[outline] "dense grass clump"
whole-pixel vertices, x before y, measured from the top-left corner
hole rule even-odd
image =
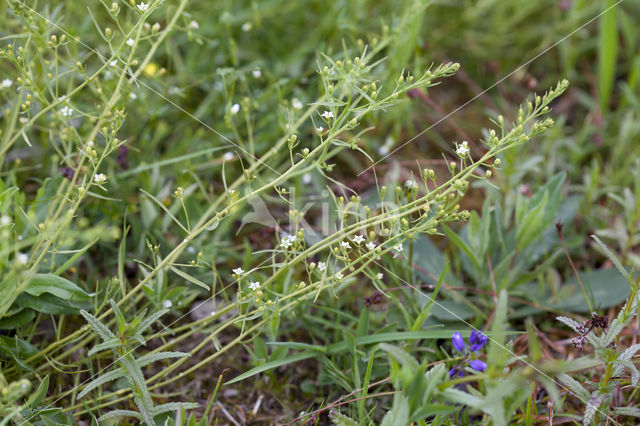
[[[628,1],[334,1],[173,1],[55,2],[4,0],[0,12],[0,425],[111,424],[203,425],[216,424],[456,425],[461,424],[633,424],[639,416],[637,352],[640,225],[640,78],[638,4]]]

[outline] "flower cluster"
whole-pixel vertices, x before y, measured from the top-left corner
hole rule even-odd
[[[472,330],[469,339],[469,349],[468,351],[464,340],[460,332],[454,332],[451,339],[454,348],[465,355],[465,360],[469,366],[474,370],[482,372],[486,370],[487,364],[483,361],[478,359],[470,360],[466,359],[474,352],[480,351],[484,347],[488,340],[488,336],[477,330]],[[452,378],[456,376],[463,378],[464,374],[463,365],[451,368],[448,375]]]

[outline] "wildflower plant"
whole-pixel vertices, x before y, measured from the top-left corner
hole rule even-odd
[[[640,275],[627,271],[604,243],[594,236],[595,240],[612,262],[630,286],[631,294],[615,319],[609,324],[608,318],[593,312],[590,318],[584,323],[580,323],[569,317],[560,316],[556,318],[579,334],[571,339],[572,346],[581,352],[587,345],[592,346],[603,373],[597,380],[588,381],[584,384],[575,378],[567,374],[561,374],[558,379],[568,387],[585,405],[583,420],[583,424],[604,424],[617,415],[640,417],[640,411],[637,407],[616,406],[614,398],[618,389],[628,383],[634,388],[640,380],[640,373],[632,360],[640,349],[640,344],[634,344],[625,348],[618,347],[617,341],[622,330],[629,325],[638,314],[638,291],[640,284]]]
[[[166,314],[168,310],[161,310],[154,313],[145,318],[144,312],[134,318],[131,322],[127,321],[115,302],[111,299],[110,303],[114,312],[119,333],[114,333],[95,317],[86,311],[82,310],[80,312],[95,333],[102,339],[101,343],[95,345],[88,353],[90,357],[104,351],[112,351],[116,358],[118,366],[87,383],[79,393],[78,398],[84,397],[95,389],[108,383],[122,378],[126,378],[138,411],[126,410],[113,410],[102,415],[98,420],[102,421],[119,418],[132,417],[143,421],[148,425],[155,424],[154,418],[163,413],[195,408],[199,404],[191,403],[170,403],[155,405],[143,375],[142,368],[151,363],[167,359],[189,357],[189,353],[164,351],[155,352],[136,358],[132,353],[135,348],[147,344],[143,333],[161,317]]]

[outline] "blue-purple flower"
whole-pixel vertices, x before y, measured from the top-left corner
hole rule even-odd
[[[465,344],[464,340],[460,332],[454,332],[451,339],[453,344],[454,348],[460,352],[464,352],[466,347]]]
[[[456,376],[457,375],[458,377],[462,377],[464,376],[464,372],[462,368],[458,367],[453,367],[455,368],[450,369],[448,373],[450,378],[452,378]]]
[[[468,351],[465,342],[465,341],[460,332],[454,332],[451,338],[453,346],[460,353],[464,354],[464,358],[461,365],[455,366],[449,370],[448,374],[451,379],[464,376],[464,365],[465,363],[472,369],[479,372],[484,372],[487,368],[487,363],[478,359],[472,360],[467,359],[472,355],[473,352],[480,351],[486,344],[488,340],[488,336],[477,330],[472,330],[468,341],[469,345],[469,349]]]
[[[470,360],[472,361],[468,361],[469,366],[473,369],[477,371],[481,372],[485,371],[487,367],[486,363],[480,360]]]
[[[481,332],[476,330],[472,330],[469,339],[470,351],[473,352],[480,350],[488,341],[488,337]]]

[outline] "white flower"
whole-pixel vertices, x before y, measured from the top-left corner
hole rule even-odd
[[[407,180],[405,183],[405,188],[409,190],[411,190],[417,187],[417,183],[413,180]]]
[[[131,97],[129,98],[133,100],[137,99],[137,95],[134,93],[130,93],[129,97]]]
[[[401,244],[397,244],[397,245],[393,247],[393,250],[397,252],[398,253],[402,253],[403,251],[403,245]]]
[[[357,244],[359,245],[366,240],[365,239],[362,235],[357,235],[353,237],[352,241]]]
[[[366,245],[367,249],[371,250],[371,251],[375,249],[376,247],[375,243],[374,243],[370,241]]]
[[[240,109],[240,105],[236,103],[235,105],[234,103],[230,109],[231,114],[234,115],[238,113]]]
[[[293,98],[291,102],[292,102],[292,107],[297,110],[299,110],[303,108],[303,104],[302,103],[299,99],[295,98]]]
[[[136,41],[132,38],[129,38],[126,42],[127,45],[131,47],[134,46],[135,42]]]
[[[117,59],[112,60],[109,64],[110,66],[115,67],[116,67],[118,62]]]
[[[145,12],[147,10],[148,10],[149,5],[143,2],[141,2],[141,3],[137,5],[137,7],[140,11]]]
[[[319,134],[322,134],[324,132],[324,128],[321,126],[316,128],[316,132]]]
[[[456,154],[463,158],[470,152],[467,141],[463,141],[460,145],[457,145]]]
[[[252,290],[256,290],[260,288],[260,283],[258,282],[250,282],[249,287]]]
[[[20,263],[23,264],[27,264],[28,260],[29,262],[29,257],[28,255],[24,253],[18,252],[16,256],[16,260]]]
[[[250,31],[252,28],[252,24],[249,22],[247,22],[242,25],[241,29],[246,32]]]
[[[189,22],[189,28],[194,29],[198,29],[199,27],[199,25],[197,21],[193,20]]]
[[[66,96],[68,95],[65,95],[58,97],[58,101],[62,102],[66,101],[68,97]]]
[[[11,222],[11,218],[5,215],[4,215],[0,217],[0,226],[6,226],[10,224]]]
[[[63,117],[69,117],[72,115],[73,111],[73,109],[68,106],[64,106],[60,111],[60,112]]]
[[[195,248],[193,246],[189,246],[187,249],[187,250],[190,254],[194,254],[195,252]]]
[[[317,267],[319,271],[324,272],[326,269],[326,263],[324,262],[319,262]]]
[[[262,73],[260,69],[258,68],[257,68],[252,71],[252,74],[255,79],[256,77],[256,79],[261,77]]]
[[[165,300],[162,302],[162,306],[166,309],[168,309],[173,305],[171,300]]]
[[[230,161],[233,160],[234,156],[234,153],[232,152],[227,152],[224,154],[224,158],[226,161]]]
[[[12,80],[8,79],[3,79],[1,83],[1,87],[4,88],[8,88],[12,86],[13,82]]]
[[[350,248],[350,244],[346,241],[343,241],[340,243],[343,248],[346,249]]]
[[[281,245],[284,249],[288,249],[291,246],[296,242],[297,238],[296,236],[288,235],[287,235],[281,239]]]
[[[302,176],[302,180],[304,184],[310,184],[312,179],[311,180],[311,175],[308,173],[306,173]]]
[[[334,118],[334,116],[332,112],[330,111],[325,111],[320,115],[324,118],[327,119]]]
[[[245,273],[245,271],[241,268],[240,267],[233,269],[232,272],[237,275],[241,275]]]
[[[389,147],[385,145],[382,145],[378,150],[379,154],[382,155],[387,155],[389,152]]]
[[[99,173],[94,176],[94,183],[98,184],[102,184],[107,181],[107,176],[103,173]]]
[[[382,273],[378,273],[376,276],[377,279],[381,279],[383,278],[383,274]]]
[[[338,280],[342,280],[344,276],[343,275],[341,272],[337,272],[335,275],[336,279]]]

